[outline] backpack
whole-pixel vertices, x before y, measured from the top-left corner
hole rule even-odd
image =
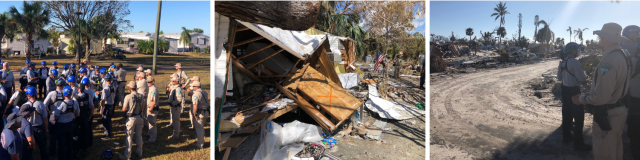
[[[70,104],[64,101],[62,103],[66,104],[67,105],[65,109],[63,110],[61,114],[74,113],[74,109],[73,105],[75,104],[72,100],[72,103]]]
[[[569,57],[567,57],[563,60],[564,64],[563,62],[562,65],[560,67],[562,71],[566,71],[573,77],[577,79],[575,75],[571,73],[567,66],[568,65],[568,61]]]
[[[81,117],[82,116],[87,115],[87,116],[91,114],[90,112],[89,114],[90,109],[89,100],[89,95],[85,92],[83,92],[82,96],[77,95],[79,94],[74,95],[74,98],[78,101],[81,114],[80,112]]]
[[[22,105],[28,101],[26,94],[24,91],[18,91],[18,96],[17,94],[16,100],[14,100],[12,105],[17,106],[18,106],[18,107]]]
[[[133,102],[133,105],[131,109],[131,112],[128,111],[126,115],[128,116],[126,117],[130,117],[134,116],[139,115],[142,113],[142,106],[143,97],[138,94],[134,94],[132,98]],[[136,115],[136,111],[137,109],[138,113]]]

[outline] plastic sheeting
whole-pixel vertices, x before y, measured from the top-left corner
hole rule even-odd
[[[342,74],[338,74],[338,76],[341,82],[343,88],[346,89],[348,89],[357,86],[359,81],[358,73],[346,73]]]
[[[292,100],[287,98],[283,98],[282,100],[275,102],[268,103],[261,111],[262,112],[264,112],[275,109],[279,109],[285,107],[287,104],[295,102]]]
[[[388,101],[384,99],[380,98],[380,96],[377,91],[377,85],[373,84],[368,85],[369,93],[369,100],[365,104],[366,107],[374,112],[376,112],[381,118],[390,119],[402,120],[412,118],[419,115],[424,115],[425,111],[421,110],[417,107],[409,106],[395,102]]]
[[[238,20],[238,22],[245,26],[279,46],[284,49],[288,52],[300,58],[304,56],[310,56],[320,44],[324,41],[324,37],[315,36],[307,35],[304,31],[300,31],[284,30],[280,28],[269,27],[264,25],[246,22]]]
[[[261,130],[261,135],[260,139],[261,143],[252,160],[276,160],[291,159],[304,148],[304,142],[315,142],[323,140],[322,136],[320,134],[320,130],[317,126],[300,122],[296,120],[290,123],[285,123],[282,127],[277,123],[270,121],[263,123]]]

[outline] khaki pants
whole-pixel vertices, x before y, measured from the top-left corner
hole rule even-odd
[[[185,103],[189,103],[184,105],[188,105],[190,106],[188,111],[189,119],[191,126],[192,127],[194,127],[194,123],[195,119],[194,121],[193,111],[193,107],[192,102],[191,104],[189,100],[188,102]]]
[[[178,138],[180,133],[180,119],[181,111],[180,113],[182,107],[170,107],[171,121],[172,122],[170,122],[174,129],[172,137]]]
[[[149,124],[148,119],[143,119],[143,129],[147,129],[149,128]],[[143,109],[141,115],[143,117],[148,117],[147,113],[148,109],[148,107],[143,107]],[[144,94],[143,99],[142,106],[148,106],[146,105],[147,101],[146,103],[147,96],[145,95]],[[147,134],[148,136],[148,133]]]
[[[149,124],[148,122],[149,129],[148,133],[150,138],[149,139],[150,142],[155,142],[157,137],[157,129],[156,120],[158,112],[159,111],[151,111],[149,115],[148,113],[148,119],[147,117]]]
[[[178,115],[177,120],[179,123],[179,119],[182,112],[183,114],[184,106],[185,108],[185,103],[183,100],[179,105],[178,107],[175,107],[176,108],[178,109],[175,111],[173,109],[174,107],[170,107],[170,118],[172,118],[172,119],[168,125],[168,126],[172,126],[174,122],[173,120],[174,116],[174,114],[177,114]]]
[[[131,158],[132,149],[132,145],[134,136],[136,141],[137,146],[136,151],[138,155],[142,155],[143,151],[142,147],[143,147],[142,131],[143,121],[143,120],[140,115],[138,115],[131,117],[127,118],[126,127],[126,147],[124,155],[127,157],[125,158]]]
[[[594,159],[599,160],[623,160],[623,147],[622,136],[626,118],[629,110],[625,107],[616,107],[618,108],[609,109],[608,112],[609,123],[610,123],[612,129],[606,133],[607,134],[603,137],[604,133],[605,134],[597,123],[593,122],[592,131],[593,135],[592,137],[593,145],[593,149]]]
[[[203,113],[199,113],[195,116],[198,116],[198,119],[194,125],[195,125],[194,127],[196,131],[197,140],[196,142],[196,146],[201,149],[203,148],[204,142],[204,125],[206,122],[207,117],[208,119],[209,113],[208,111],[207,111]]]
[[[118,82],[117,91],[118,95],[117,96],[118,100],[118,104],[114,104],[114,106],[117,105],[122,105],[124,101],[124,96],[125,96],[124,92],[126,84],[126,82]]]

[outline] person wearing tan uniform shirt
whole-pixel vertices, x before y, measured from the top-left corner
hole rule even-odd
[[[603,57],[593,74],[594,82],[589,93],[572,96],[572,102],[578,105],[586,104],[588,108],[593,108],[592,114],[594,115],[592,129],[593,152],[595,160],[614,159],[622,160],[623,152],[622,134],[628,110],[624,105],[621,100],[627,93],[630,79],[630,62],[627,62],[629,56],[628,52],[620,47],[619,43],[627,39],[621,35],[622,27],[615,23],[608,23],[603,25],[602,29],[592,32],[600,37],[600,44],[604,47]]]
[[[204,144],[204,127],[206,120],[209,116],[209,106],[208,93],[200,88],[201,86],[200,82],[195,82],[190,85],[192,85],[194,90],[195,90],[193,95],[192,97],[194,113],[194,119],[196,120],[195,127],[197,139],[196,142],[196,147],[202,149]]]
[[[147,117],[147,109],[146,100],[149,87],[147,86],[147,82],[144,76],[139,76],[141,77],[135,77],[138,78],[136,82],[137,89],[137,93],[138,93],[142,94],[145,99],[145,101],[143,101],[143,106],[146,106],[144,107],[143,108],[142,117]],[[146,118],[142,120],[145,122],[143,124],[144,128],[148,129],[148,121]]]
[[[121,104],[123,101],[125,95],[124,93],[126,82],[126,76],[127,72],[123,67],[122,63],[121,62],[118,66],[118,71],[117,69],[115,77],[117,80],[117,92],[118,94],[117,99],[115,103],[115,105]]]
[[[157,129],[156,120],[159,109],[159,93],[157,88],[155,85],[155,81],[153,77],[147,77],[146,83],[149,88],[149,91],[147,95],[147,101],[146,105],[148,106],[147,111],[148,118],[147,119],[149,123],[148,125],[149,127],[149,140],[145,143],[153,143],[156,141],[157,135]]]
[[[123,104],[123,110],[126,114],[126,138],[125,149],[124,154],[119,156],[120,159],[127,159],[131,158],[133,139],[135,135],[136,144],[137,144],[136,152],[139,157],[142,157],[143,149],[143,141],[142,137],[143,119],[141,116],[144,107],[142,102],[145,100],[143,95],[136,92],[137,87],[135,82],[132,81],[127,84],[131,93],[125,97]]]
[[[180,130],[180,116],[182,112],[183,105],[184,99],[184,95],[183,97],[184,92],[181,88],[177,86],[178,82],[178,78],[174,76],[171,80],[172,84],[174,84],[170,92],[168,101],[170,105],[170,111],[171,123],[174,129],[173,135],[167,138],[170,139],[177,139],[179,138]]]

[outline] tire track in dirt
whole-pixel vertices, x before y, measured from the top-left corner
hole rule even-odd
[[[527,65],[454,76],[454,78],[431,83],[430,114],[431,135],[432,140],[431,145],[441,145],[447,148],[459,148],[474,157],[482,159],[498,158],[503,156],[519,159],[525,157],[533,159],[539,159],[550,155],[557,155],[557,153],[537,153],[520,149],[513,150],[514,146],[532,146],[537,147],[550,145],[546,143],[552,143],[558,147],[545,148],[544,151],[562,150],[562,146],[549,139],[549,135],[560,126],[560,108],[548,106],[518,93],[522,84],[557,66],[558,60]],[[566,157],[560,156],[551,159]]]

